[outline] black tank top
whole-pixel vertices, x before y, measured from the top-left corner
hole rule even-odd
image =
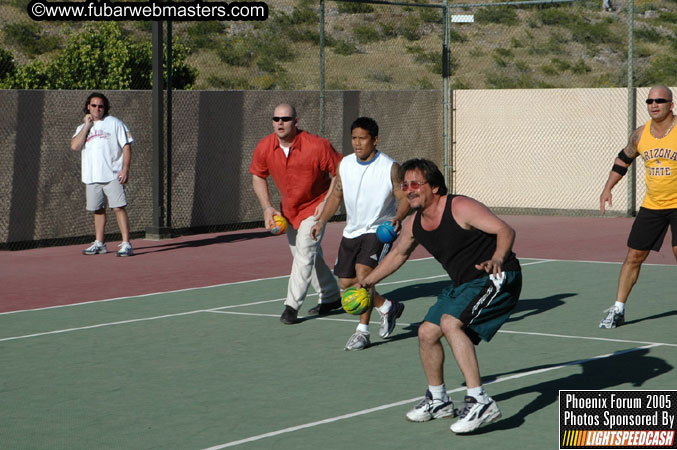
[[[466,230],[460,227],[453,217],[451,210],[451,204],[455,195],[448,195],[443,215],[439,226],[431,231],[425,231],[421,225],[421,213],[417,212],[415,216],[412,229],[415,240],[440,262],[456,286],[488,274],[484,271],[476,269],[474,265],[492,258],[496,248],[496,235],[486,233],[477,229]],[[510,251],[501,267],[505,271],[520,271],[520,265],[514,253]]]

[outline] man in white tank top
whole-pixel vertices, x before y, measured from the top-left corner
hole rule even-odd
[[[343,158],[339,165],[336,185],[326,204],[317,224],[311,230],[311,238],[317,239],[326,223],[337,211],[342,201],[345,204],[347,219],[334,272],[339,279],[339,286],[343,290],[354,285],[372,271],[390,248],[390,244],[385,244],[379,241],[375,231],[382,222],[391,221],[398,232],[409,210],[409,203],[404,192],[400,188],[400,182],[398,172],[399,166],[393,159],[377,150],[376,145],[378,141],[378,125],[372,118],[360,117],[351,124],[351,140],[354,153]],[[403,304],[385,299],[372,288],[371,295],[373,302],[381,317],[381,325],[379,335],[383,338],[390,336],[395,327],[396,319],[400,317],[404,308]],[[360,316],[360,324],[345,346],[346,350],[362,350],[370,345],[369,323],[371,308]]]

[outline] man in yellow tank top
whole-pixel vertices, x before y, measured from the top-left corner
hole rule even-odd
[[[674,130],[676,118],[673,113],[674,102],[672,92],[667,86],[655,86],[650,90],[646,103],[651,119],[632,133],[628,144],[617,156],[600,198],[600,209],[604,214],[606,204],[612,205],[611,190],[623,177],[631,163],[639,156],[643,158],[646,171],[645,180],[647,191],[628,238],[628,253],[622,267],[619,279],[616,301],[612,307],[605,311],[605,316],[600,323],[600,328],[614,328],[624,323],[625,304],[632,289],[638,278],[641,266],[651,250],[659,251],[669,226],[671,230],[673,251],[677,260],[677,130]]]

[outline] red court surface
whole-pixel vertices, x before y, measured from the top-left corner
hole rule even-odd
[[[264,278],[289,275],[291,259],[286,236],[272,236],[262,228],[240,231],[187,236],[161,241],[133,240],[135,256],[124,258],[115,257],[118,242],[108,242],[109,253],[104,255],[84,256],[80,251],[88,245],[69,246],[0,252],[0,282],[3,287],[0,297],[0,312],[14,311],[207,286]],[[627,251],[625,244],[633,219],[627,218],[556,217],[550,216],[501,216],[518,231],[514,250],[521,258],[558,259],[593,261],[622,262]],[[332,268],[344,223],[329,223],[323,243],[325,258]],[[675,264],[668,234],[660,252],[652,252],[646,263]],[[429,257],[428,253],[420,247],[411,258]]]

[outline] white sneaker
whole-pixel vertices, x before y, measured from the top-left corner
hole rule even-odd
[[[490,398],[490,403],[480,403],[473,397],[469,396],[465,396],[464,401],[465,405],[460,414],[460,418],[450,427],[451,431],[458,433],[469,433],[481,427],[497,420],[501,417],[501,413],[495,401]]]
[[[81,252],[85,255],[88,255],[103,254],[107,253],[107,249],[106,244],[101,242],[97,240],[95,240],[93,244],[91,246]]]
[[[119,246],[120,250],[117,251],[117,256],[132,256],[133,254],[133,249],[130,243],[128,242],[122,242]]]
[[[425,422],[434,419],[450,417],[454,417],[456,414],[452,400],[443,401],[438,399],[433,399],[431,392],[428,389],[423,400],[406,414],[406,420],[413,422]]]
[[[616,307],[617,306],[613,306],[608,309],[604,311],[605,317],[600,321],[599,328],[615,328],[624,324],[624,311],[620,312]]]
[[[358,330],[356,330],[354,334],[350,337],[345,347],[345,350],[354,351],[362,350],[370,346],[370,342],[369,333],[364,333]]]
[[[379,332],[380,337],[385,338],[389,337],[392,333],[395,327],[396,323],[396,319],[399,318],[404,310],[404,304],[400,303],[401,302],[392,301],[391,309],[385,314],[381,314],[381,326]]]

